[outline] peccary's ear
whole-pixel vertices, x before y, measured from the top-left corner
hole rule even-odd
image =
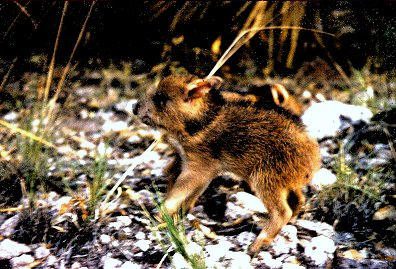
[[[203,79],[197,79],[191,82],[186,86],[187,90],[187,100],[191,100],[203,97],[205,95],[213,88],[218,88],[221,84],[223,80],[220,77],[214,76]]]
[[[280,84],[274,84],[273,86],[272,84],[271,90],[272,96],[275,103],[275,104],[280,105],[286,104],[289,98],[289,94],[285,88]]]

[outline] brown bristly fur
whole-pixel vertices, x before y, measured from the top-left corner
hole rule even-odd
[[[164,129],[170,141],[177,150],[176,158],[170,163],[165,172],[169,179],[165,205],[169,213],[174,214],[182,206],[189,210],[215,177],[226,173],[235,175],[235,179],[243,179],[248,183],[253,191],[268,208],[268,217],[258,223],[264,228],[250,248],[250,252],[257,252],[263,246],[269,245],[284,225],[297,215],[305,200],[301,189],[310,181],[313,174],[319,167],[320,161],[318,143],[308,136],[296,113],[283,108],[281,102],[260,100],[260,95],[252,94],[238,99],[238,95],[222,95],[219,89],[221,79],[213,77],[202,79],[192,76],[177,76],[173,75],[162,80],[156,90],[148,95],[135,109],[135,113],[147,124]],[[272,86],[278,93],[277,97],[285,96],[284,89]],[[290,98],[283,100],[289,102]]]

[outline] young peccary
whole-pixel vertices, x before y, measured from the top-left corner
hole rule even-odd
[[[303,108],[301,104],[296,100],[296,98],[289,94],[287,90],[280,84],[265,84],[261,85],[255,85],[247,90],[233,89],[235,88],[225,89],[222,87],[220,93],[225,100],[229,102],[239,102],[244,101],[249,102],[257,107],[261,107],[267,109],[275,105],[281,107],[298,116],[301,116],[303,112]]]
[[[192,207],[200,195],[205,191],[212,179],[223,174],[235,174],[235,179],[245,180],[256,195],[265,205],[269,213],[267,218],[260,221],[259,225],[264,228],[250,247],[251,252],[257,252],[263,245],[269,245],[284,225],[297,215],[306,200],[301,189],[310,181],[314,172],[319,169],[320,158],[318,145],[316,141],[309,137],[299,117],[278,105],[257,105],[261,102],[225,98],[220,92],[221,79],[217,77],[201,79],[191,75],[182,76],[172,75],[162,80],[155,91],[149,92],[144,100],[137,104],[134,111],[144,123],[165,130],[170,138],[178,152],[175,158],[166,169],[165,173],[169,179],[168,188],[164,204],[170,214],[175,214],[182,205],[188,210]]]

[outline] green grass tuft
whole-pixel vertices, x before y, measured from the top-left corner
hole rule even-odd
[[[141,205],[145,216],[149,219],[151,224],[150,228],[164,252],[168,255],[169,250],[173,248],[176,252],[180,253],[185,260],[190,264],[193,269],[205,269],[206,267],[204,260],[203,253],[197,254],[192,254],[188,252],[187,246],[189,242],[186,237],[186,234],[183,217],[184,215],[184,211],[180,210],[177,215],[173,216],[167,211],[164,205],[164,200],[156,187],[154,186],[155,191],[156,189],[156,197],[152,197],[156,208],[163,221],[163,223],[152,217],[144,205]],[[160,226],[164,226],[165,232],[169,242],[164,241],[162,237],[159,233],[159,229]]]

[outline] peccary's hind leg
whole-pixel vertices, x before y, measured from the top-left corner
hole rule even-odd
[[[301,189],[299,188],[298,188],[294,190],[290,190],[289,193],[287,200],[288,203],[293,212],[291,220],[291,222],[294,222],[297,218],[298,214],[305,203],[305,197]]]
[[[262,246],[268,246],[273,240],[282,228],[284,225],[288,223],[293,214],[292,210],[287,202],[288,191],[284,189],[282,190],[277,190],[267,197],[259,197],[264,203],[267,208],[269,215],[267,219],[263,219],[259,224],[263,229],[253,243],[249,248],[250,253],[257,253]],[[267,192],[261,192],[263,194]]]

